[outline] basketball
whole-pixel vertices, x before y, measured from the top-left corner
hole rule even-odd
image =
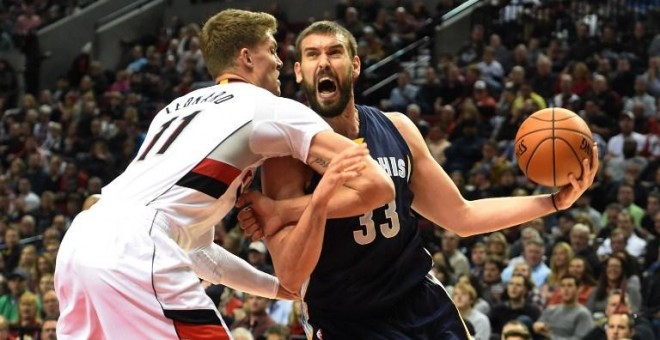
[[[580,116],[569,110],[561,108],[545,108],[534,113],[524,120],[517,132],[514,145],[519,166],[523,173],[532,181],[538,184],[551,187],[559,187],[569,184],[568,174],[573,173],[576,179],[581,178],[584,170],[581,162],[587,157],[591,162],[593,142],[592,134],[587,124]]]

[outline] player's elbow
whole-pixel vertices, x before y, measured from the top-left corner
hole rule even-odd
[[[301,290],[302,286],[309,276],[310,275],[304,276],[299,274],[299,271],[290,271],[284,270],[280,273],[276,273],[281,287],[286,291],[292,294],[297,295]]]
[[[362,194],[362,196],[369,206],[367,209],[372,210],[382,206],[394,200],[395,192],[394,184],[391,178],[381,169],[379,168],[374,169],[373,173],[367,174],[368,176],[369,182]]]
[[[380,176],[383,178],[379,178],[373,186],[374,208],[380,207],[394,200],[395,196],[395,191],[393,182],[389,176]]]
[[[464,201],[462,207],[454,210],[451,214],[451,219],[447,224],[446,228],[462,238],[473,236],[478,234],[477,228],[475,228],[473,219],[469,218],[471,215],[471,211],[472,207],[469,201]]]

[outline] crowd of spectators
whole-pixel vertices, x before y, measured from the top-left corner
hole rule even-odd
[[[528,181],[519,171],[511,144],[518,127],[529,114],[544,107],[564,107],[580,114],[591,128],[600,150],[601,168],[595,185],[569,210],[491,234],[462,239],[422,220],[419,228],[434,259],[433,273],[444,283],[477,339],[488,339],[511,334],[537,338],[546,336],[600,339],[613,329],[634,330],[636,338],[651,339],[660,331],[660,276],[658,256],[660,233],[659,107],[660,85],[660,36],[649,23],[650,11],[625,6],[626,1],[532,1],[488,2],[473,17],[470,39],[456,54],[440,54],[423,70],[402,70],[390,93],[372,102],[383,110],[402,110],[418,126],[435,158],[441,164],[467,199],[541,193],[552,191]],[[154,38],[129,44],[119,65],[102,65],[84,48],[52,88],[33,88],[26,78],[26,93],[15,93],[18,76],[7,62],[0,61],[0,246],[0,334],[39,336],[40,328],[51,329],[59,312],[51,278],[60,241],[86,198],[100,190],[127,166],[143,141],[146,128],[157,111],[174,98],[211,83],[199,50],[199,25],[172,18]],[[340,0],[334,12],[324,18],[339,21],[356,36],[363,69],[426,34],[458,2],[441,0],[435,8],[426,8],[423,1]],[[276,339],[303,338],[300,305],[285,301],[272,301],[203,282],[238,339]],[[284,64],[281,74],[283,96],[304,101],[293,76],[295,36],[306,23],[293,23],[274,5],[270,11],[279,19],[278,52]],[[231,215],[216,226],[216,241],[264,271],[273,273],[265,245],[244,238]],[[46,13],[63,13],[73,1],[4,2],[3,32],[12,32],[27,12],[40,17],[38,27],[52,19]],[[362,90],[372,82],[362,76],[355,92],[359,103]],[[634,17],[632,21],[618,20],[623,16]]]

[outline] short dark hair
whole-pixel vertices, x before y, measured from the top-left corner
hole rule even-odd
[[[579,283],[578,279],[574,276],[570,274],[567,274],[563,275],[560,281],[560,282],[566,279],[570,279],[573,280],[575,285],[578,286],[579,284]]]
[[[347,44],[345,47],[351,59],[357,55],[357,43],[355,37],[345,28],[336,22],[330,21],[319,21],[313,23],[303,30],[298,36],[295,43],[296,55],[296,60],[299,61],[302,59],[302,51],[300,45],[303,39],[312,34],[330,34],[334,35],[341,34],[347,39]]]
[[[525,288],[527,289],[527,292],[531,292],[532,291],[534,287],[534,283],[530,280],[530,278],[520,274],[512,274],[511,279],[512,279],[515,277],[519,277],[523,279]],[[511,281],[510,279],[509,282]]]

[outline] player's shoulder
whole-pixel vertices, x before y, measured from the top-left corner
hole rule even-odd
[[[404,138],[406,133],[411,131],[415,131],[416,128],[413,122],[409,118],[409,117],[402,113],[393,111],[391,112],[382,112],[394,125],[400,133],[404,134]]]

